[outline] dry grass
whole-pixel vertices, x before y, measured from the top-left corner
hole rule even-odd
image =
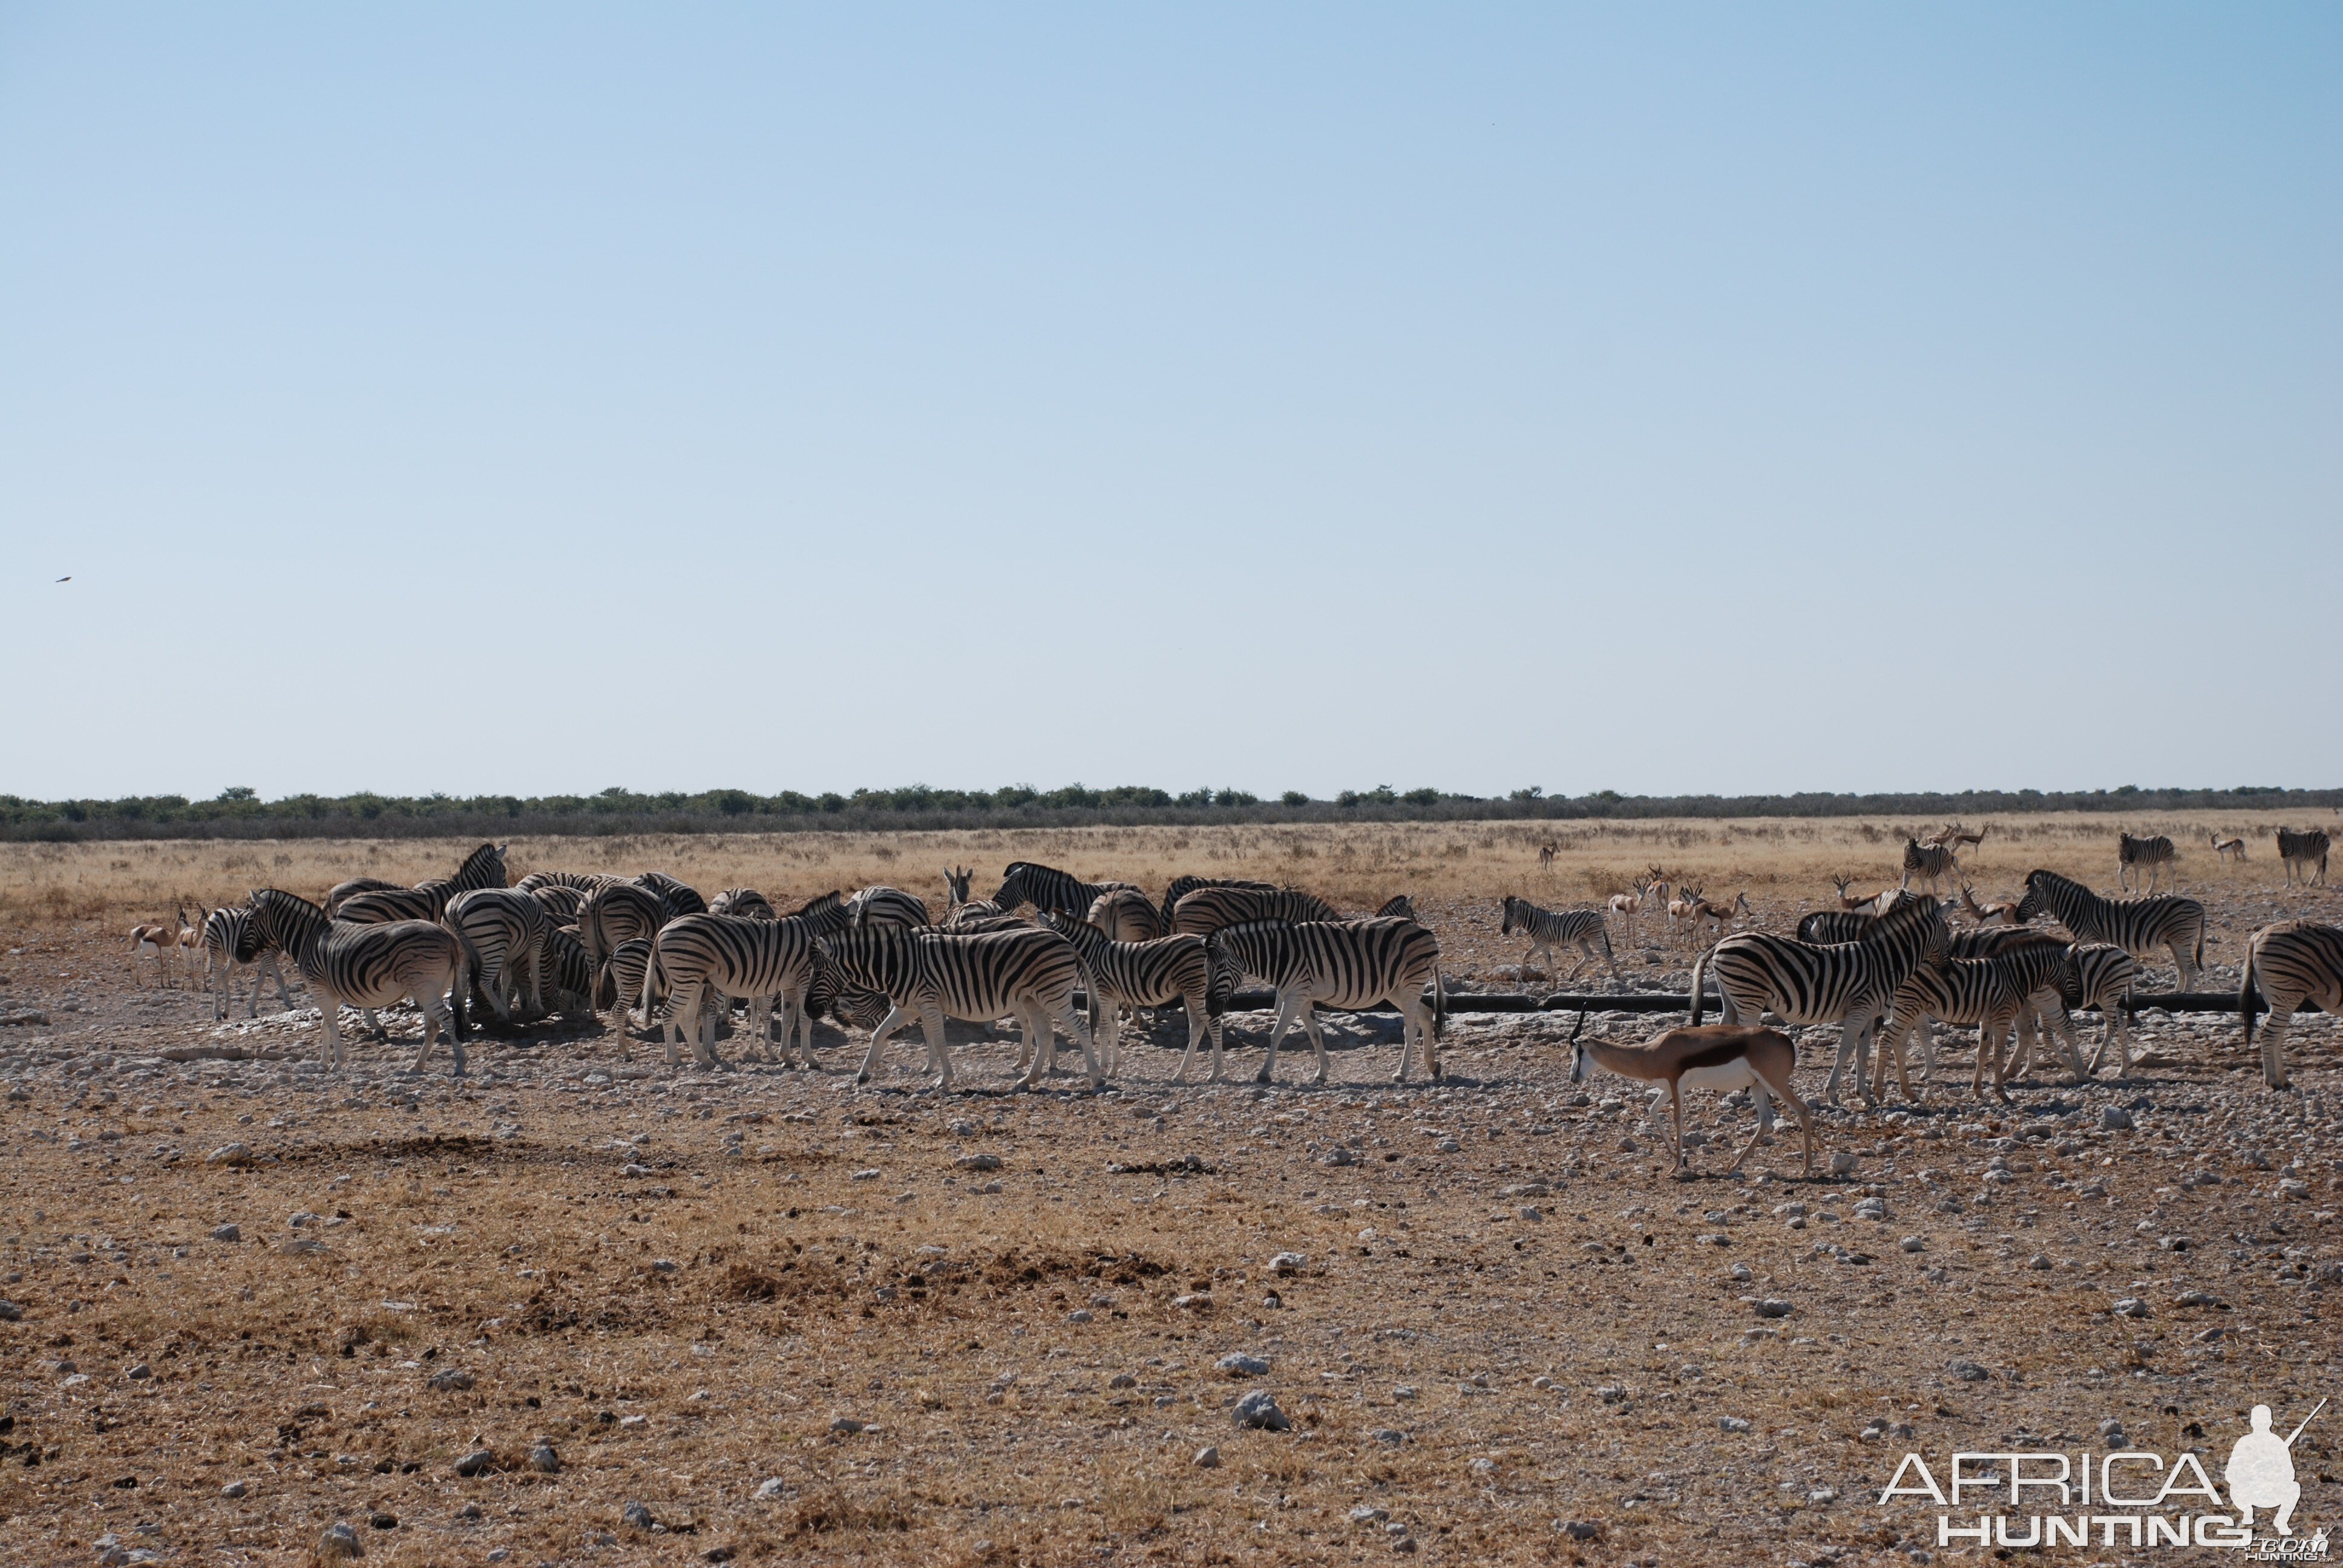
[[[1041,860],[1093,878],[1114,877],[1157,890],[1181,873],[1251,877],[1309,888],[1347,908],[1370,909],[1397,890],[1432,899],[1486,898],[1512,890],[1547,903],[1598,900],[1627,886],[1654,862],[1710,893],[1805,899],[1827,891],[1832,874],[1853,874],[1866,890],[1896,879],[1904,835],[1938,825],[1883,819],[1760,819],[1545,823],[1512,822],[1223,828],[1115,828],[888,834],[779,834],[515,839],[508,860],[516,876],[540,867],[623,873],[662,869],[708,891],[746,884],[779,899],[883,882],[940,902],[946,865],[973,865],[982,897],[1011,859]],[[254,885],[277,885],[313,896],[343,879],[368,874],[405,882],[447,874],[471,845],[458,840],[352,839],[0,845],[0,919],[29,923],[165,915],[175,906],[237,901]],[[2273,812],[2143,813],[2139,818],[2057,813],[1977,819],[1989,837],[1968,859],[1979,891],[2010,892],[2027,869],[2040,864],[2112,887],[2117,829],[2171,834],[2190,887],[2237,890],[2280,880],[2268,829],[2297,819]],[[2209,831],[2247,836],[2254,859],[2243,867],[2220,865],[2205,841]],[[1539,868],[1536,850],[1547,841],[1558,847],[1552,871]]]

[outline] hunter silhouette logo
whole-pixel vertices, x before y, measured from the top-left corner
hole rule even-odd
[[[2272,1412],[2268,1405],[2255,1404],[2248,1416],[2250,1430],[2233,1445],[2224,1475],[2240,1525],[2250,1525],[2257,1509],[2274,1510],[2272,1523],[2280,1536],[2291,1536],[2290,1518],[2300,1498],[2300,1486],[2296,1479],[2291,1449],[2294,1442],[2328,1402],[2324,1400],[2283,1440],[2271,1432]]]

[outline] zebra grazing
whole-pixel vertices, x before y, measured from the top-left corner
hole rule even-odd
[[[1860,940],[1879,918],[1867,902],[1864,908],[1814,910],[1802,917],[1795,930],[1795,940],[1811,944],[1828,945]]]
[[[2100,1010],[2105,1020],[2101,1039],[2087,1068],[2087,1075],[2096,1075],[2110,1043],[2117,1050],[2120,1080],[2130,1078],[2131,1059],[2126,1036],[2127,1021],[2124,1003],[2132,989],[2137,971],[2136,960],[2120,947],[2104,943],[2070,944],[2062,988],[2062,1003],[2069,1010],[2092,1007]]]
[[[2281,827],[2276,829],[2278,854],[2284,867],[2287,885],[2293,885],[2298,878],[2306,885],[2326,885],[2330,837],[2325,830],[2316,829],[2301,831]]]
[[[1970,1093],[1979,1100],[1989,1064],[1996,1095],[2006,1101],[2006,1061],[2031,1060],[2030,1018],[2038,1011],[2066,1048],[2077,1083],[2083,1078],[2083,1065],[2060,999],[2067,943],[2029,932],[2023,940],[2000,942],[1987,956],[1953,956],[1948,952],[1919,964],[1897,989],[1880,1035],[1871,1098],[1883,1097],[1891,1059],[1905,1099],[1916,1100],[1906,1071],[1905,1042],[1914,1030],[1931,1019],[1953,1026],[1975,1026],[1980,1031]],[[2019,1036],[2020,1047],[2005,1058],[2001,1043],[2014,1033]]]
[[[2289,1086],[2282,1049],[2293,1014],[2307,999],[2332,1016],[2343,1012],[2343,929],[2298,920],[2272,923],[2255,931],[2249,939],[2238,997],[2247,1048],[2253,1044],[2253,1005],[2257,986],[2270,1012],[2260,1044],[2266,1084],[2279,1091]]]
[[[847,928],[850,922],[850,911],[838,891],[830,890],[811,897],[784,918],[801,920],[809,923],[817,938],[823,938]]]
[[[704,898],[694,889],[668,874],[653,870],[642,873],[635,879],[636,883],[658,895],[670,920],[687,915],[708,912],[709,907]]]
[[[709,902],[708,912],[768,920],[779,918],[778,910],[761,892],[749,888],[726,889]]]
[[[1937,890],[1942,877],[1958,870],[1956,850],[1946,844],[1931,841],[1926,845],[1908,836],[1903,853],[1903,878],[1898,890],[1907,890],[1916,877],[1933,895]]]
[[[1306,892],[1254,887],[1207,886],[1184,893],[1173,906],[1170,932],[1209,937],[1212,932],[1230,925],[1272,920],[1291,923],[1338,922],[1343,918],[1331,904]]]
[[[327,893],[323,906],[328,916],[337,916],[341,906],[351,898],[362,893],[378,891],[405,892],[410,890],[407,885],[370,877],[349,879],[334,886]]]
[[[1172,936],[1142,940],[1116,940],[1093,922],[1076,920],[1054,911],[1043,911],[1042,921],[1073,945],[1083,967],[1094,1035],[1104,1030],[1098,1048],[1104,1070],[1111,1078],[1119,1067],[1119,1023],[1116,1010],[1121,1007],[1155,1007],[1181,1001],[1190,1022],[1188,1044],[1172,1082],[1182,1085],[1200,1040],[1210,1035],[1212,1057],[1211,1081],[1222,1081],[1223,1047],[1222,1016],[1227,998],[1210,986],[1211,966],[1204,940],[1192,936]],[[1155,910],[1141,899],[1140,902],[1151,917]]]
[[[2157,891],[2166,868],[2173,868],[2177,880],[2176,849],[2170,838],[2164,836],[2136,838],[2127,833],[2119,833],[2119,888],[2129,891],[2138,872],[2145,869],[2149,878],[2149,892]]]
[[[1184,875],[1173,879],[1168,888],[1160,909],[1162,930],[1167,932],[1172,930],[1174,911],[1179,901],[1190,893],[1204,888],[1231,888],[1262,892],[1279,891],[1276,884],[1236,879],[1217,879],[1191,875]]]
[[[1519,966],[1522,977],[1526,980],[1533,957],[1544,950],[1549,981],[1559,984],[1574,979],[1594,958],[1597,945],[1615,980],[1619,973],[1608,938],[1606,919],[1602,911],[1591,909],[1551,912],[1510,894],[1502,900],[1501,936],[1509,936],[1518,930],[1529,935],[1531,944]],[[1575,945],[1580,956],[1569,977],[1562,980],[1554,980],[1558,967],[1558,949],[1564,945]]]
[[[587,896],[586,890],[566,885],[547,883],[534,888],[515,888],[536,900],[554,926],[574,925]]]
[[[1138,890],[1121,889],[1100,895],[1084,916],[1088,923],[1104,932],[1112,940],[1120,942],[1144,942],[1161,939],[1165,934],[1161,916],[1155,905]]]
[[[2144,960],[2160,946],[2169,949],[2178,971],[2177,990],[2192,991],[2204,964],[2206,916],[2203,905],[2196,900],[2168,894],[2124,900],[2104,899],[2077,882],[2045,869],[2030,871],[2016,912],[2021,924],[2047,912],[2080,942],[2110,942]]]
[[[679,917],[660,929],[652,944],[651,966],[662,978],[674,1004],[660,1028],[668,1066],[677,1065],[678,1014],[690,1020],[694,1059],[704,1067],[722,1066],[714,1050],[714,1019],[701,1004],[708,992],[747,999],[751,1038],[762,1054],[769,1054],[771,1015],[776,997],[782,1008],[781,1061],[791,1061],[802,1023],[804,1065],[812,1066],[811,1020],[803,1017],[805,995],[812,980],[814,936],[807,922],[704,913]],[[651,980],[646,978],[641,1007],[647,1026],[655,1016]]]
[[[1031,1060],[1021,1085],[1031,1089],[1047,1074],[1054,1051],[1053,1023],[1079,1040],[1094,1088],[1103,1083],[1088,1029],[1072,1003],[1082,969],[1074,947],[1057,932],[1031,926],[1022,930],[970,934],[880,928],[839,932],[824,945],[849,984],[887,995],[891,1010],[875,1030],[856,1082],[869,1081],[887,1037],[916,1017],[921,1024],[939,1091],[953,1086],[944,1032],[947,1017],[984,1023],[1010,1015],[1022,1020]]]
[[[1414,920],[1419,919],[1411,899],[1404,893],[1391,898],[1379,907],[1373,918],[1383,919],[1401,919]]]
[[[206,980],[214,988],[216,1022],[226,1019],[232,1003],[233,980],[236,969],[254,968],[249,992],[248,1017],[256,1019],[263,971],[276,980],[283,1007],[289,1010],[293,1002],[277,956],[277,950],[252,919],[249,908],[225,907],[211,910],[204,919],[199,940],[205,958]]]
[[[1029,901],[1043,911],[1054,910],[1081,920],[1101,894],[1133,886],[1121,881],[1084,882],[1064,871],[1038,863],[1013,862],[1007,868],[1003,881],[990,901],[1007,911]]]
[[[579,1012],[590,1012],[595,970],[584,949],[567,927],[548,927],[540,959],[540,983],[550,1009],[573,1018]]]
[[[556,870],[540,870],[525,875],[514,885],[521,890],[533,893],[547,888],[567,888],[583,894],[588,894],[622,879],[605,873],[581,873]]]
[[[422,1070],[438,1030],[447,1033],[458,1078],[465,1073],[464,984],[469,960],[461,936],[438,924],[423,921],[394,921],[362,925],[329,920],[321,908],[282,890],[263,889],[250,895],[250,915],[266,938],[292,959],[317,1000],[326,1028],[328,1060],[336,1070],[345,1065],[338,1011],[346,1005],[368,1011],[410,997],[426,1015],[424,1039],[412,1070]]]
[[[1861,1043],[1870,1027],[1885,1014],[1897,990],[1922,961],[1945,950],[1946,927],[1942,906],[1932,897],[1904,894],[1855,941],[1821,945],[1747,930],[1726,937],[1695,960],[1691,978],[1691,1023],[1698,1026],[1704,1006],[1704,976],[1714,973],[1725,1022],[1757,1021],[1769,1010],[1789,1024],[1841,1024],[1841,1040],[1825,1094],[1835,1102],[1839,1079],[1853,1056],[1856,1089],[1870,1099]]]
[[[1316,1053],[1318,1083],[1326,1082],[1331,1066],[1315,1014],[1317,1005],[1359,1010],[1387,1000],[1398,1007],[1405,1020],[1401,1056],[1393,1081],[1404,1082],[1412,1050],[1420,1050],[1427,1075],[1435,1083],[1443,1079],[1436,1043],[1444,1033],[1446,1010],[1438,942],[1431,931],[1411,920],[1373,920],[1288,923],[1269,919],[1218,928],[1207,940],[1216,970],[1252,977],[1276,989],[1279,1009],[1258,1082],[1272,1082],[1280,1040],[1298,1017]],[[1203,890],[1181,900],[1186,902],[1217,890]]]
[[[948,912],[940,930],[956,934],[965,935],[1033,928],[1031,921],[1005,910],[989,900],[979,900],[958,905]]]
[[[326,911],[332,920],[363,923],[409,920],[437,921],[444,916],[448,900],[460,892],[476,890],[507,887],[506,846],[482,844],[470,853],[451,878],[427,879],[410,888],[370,886],[333,901],[334,895],[358,885],[353,881],[341,884],[330,895]]]
[[[669,919],[665,905],[657,893],[632,881],[613,883],[588,895],[578,912],[578,939],[598,971],[594,1000],[598,1009],[630,993],[613,986],[608,964],[611,954],[621,942],[654,938]]]
[[[550,924],[543,908],[533,895],[507,888],[466,890],[449,900],[444,921],[465,939],[471,963],[470,977],[474,994],[485,996],[502,1020],[509,1022],[521,995],[523,975],[531,1015],[543,1014],[543,954]]]
[[[890,886],[871,886],[860,890],[848,900],[850,925],[860,930],[877,927],[925,928],[933,924],[927,905],[915,895]]]

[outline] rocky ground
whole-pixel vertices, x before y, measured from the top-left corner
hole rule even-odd
[[[1636,1564],[1963,1561],[1982,1552],[1935,1546],[1935,1510],[1875,1503],[1903,1452],[2010,1446],[2224,1450],[2247,1402],[2270,1402],[2290,1423],[2335,1386],[2333,1303],[2343,1279],[2336,1034],[2323,1016],[2297,1025],[2294,1091],[2271,1093],[2247,1068],[2233,1017],[2145,1015],[2146,1064],[2127,1082],[2022,1084],[2011,1107],[1973,1105],[1958,1050],[1921,1107],[1824,1113],[1821,1170],[1802,1181],[1795,1135],[1761,1149],[1739,1180],[1721,1173],[1749,1131],[1749,1111],[1695,1095],[1692,1179],[1670,1178],[1664,1119],[1621,1081],[1568,1081],[1567,1016],[1458,1016],[1441,1086],[1392,1086],[1396,1020],[1338,1026],[1332,1083],[1310,1086],[1308,1053],[1281,1057],[1279,1084],[1171,1088],[1179,1033],[1159,1033],[1106,1092],[1011,1093],[1014,1040],[956,1032],[966,1093],[926,1094],[910,1048],[870,1087],[850,1082],[861,1043],[826,1034],[825,1072],[675,1070],[592,1032],[480,1043],[468,1081],[408,1071],[417,1020],[403,1012],[337,1076],[318,1066],[314,1010],[212,1025],[208,997],[132,990],[110,935],[66,929],[8,933],[2,1014],[44,1019],[0,1028],[1,1557],[31,1563],[307,1561],[320,1547],[389,1563],[1509,1561]],[[1463,984],[1504,985],[1514,952],[1462,907],[1435,914]],[[2335,1523],[2338,1424],[2321,1419],[2297,1444],[2305,1522]],[[1236,1019],[1232,1074],[1250,1075],[1267,1020]],[[1639,1038],[1651,1020],[1595,1013],[1589,1030]],[[1659,948],[1646,984],[1688,967],[1690,949]]]

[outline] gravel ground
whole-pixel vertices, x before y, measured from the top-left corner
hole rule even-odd
[[[1693,1179],[1668,1176],[1664,1119],[1619,1080],[1569,1083],[1565,1016],[1457,1017],[1442,1087],[1390,1085],[1397,1020],[1338,1024],[1332,1083],[1308,1086],[1309,1055],[1282,1056],[1280,1085],[1172,1089],[1179,1031],[1160,1031],[1106,1093],[1011,1094],[1014,1040],[956,1030],[966,1093],[925,1094],[905,1046],[873,1086],[850,1081],[861,1043],[826,1034],[825,1072],[674,1070],[595,1033],[480,1043],[470,1081],[407,1072],[417,1020],[402,1010],[338,1078],[317,1066],[314,1010],[212,1025],[207,997],[127,990],[111,937],[66,929],[12,935],[1,1015],[47,1019],[0,1028],[0,1558],[32,1563],[306,1561],[339,1523],[373,1560],[398,1563],[740,1561],[1855,1563],[1983,1557],[1936,1545],[1934,1510],[1875,1503],[1906,1450],[2100,1445],[2112,1421],[2134,1446],[2220,1455],[2248,1402],[2298,1413],[2329,1392],[2343,1244],[2336,1032],[2324,1016],[2299,1020],[2291,1093],[2264,1091],[2227,1018],[2143,1016],[2146,1065],[2127,1082],[2020,1084],[2014,1107],[1975,1107],[1958,1048],[1921,1108],[1823,1113],[1823,1175],[1800,1181],[1794,1135],[1724,1177],[1750,1112],[1696,1094]],[[1432,910],[1463,984],[1505,985],[1517,953],[1477,905]],[[2333,1524],[2336,1424],[2321,1419],[2296,1446],[2305,1523]],[[1646,988],[1681,985],[1690,945],[1622,952]],[[1243,1017],[1231,1072],[1250,1074],[1267,1019]],[[1289,1430],[1237,1424],[1255,1390],[1270,1395]],[[1597,1013],[1590,1028],[1634,1037],[1654,1024]],[[2236,935],[2270,915],[2238,907],[2216,922]]]

